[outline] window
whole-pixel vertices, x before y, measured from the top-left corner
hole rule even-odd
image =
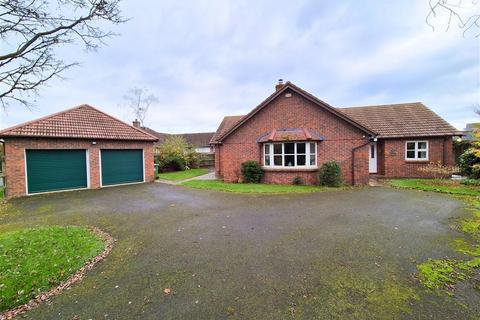
[[[284,143],[268,143],[264,144],[264,166],[279,167],[316,167],[316,143],[298,142],[286,142]]]
[[[406,154],[405,159],[408,160],[428,160],[428,141],[407,141],[406,144]]]

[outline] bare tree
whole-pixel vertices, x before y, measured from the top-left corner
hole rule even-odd
[[[38,89],[54,77],[61,77],[61,73],[79,62],[65,62],[57,56],[55,49],[67,44],[80,43],[88,50],[95,50],[104,44],[104,40],[115,34],[110,31],[104,30],[106,22],[119,25],[127,20],[120,16],[119,4],[120,0],[0,0],[0,36],[2,43],[0,54],[0,104],[5,109],[11,102],[15,101],[27,107],[31,105],[30,98],[38,93]]]
[[[447,19],[446,24],[446,31],[448,31],[453,23],[456,23],[459,28],[464,30],[463,31],[464,36],[470,29],[474,33],[476,38],[480,36],[480,0],[470,0],[466,1],[458,0],[429,0],[430,11],[426,17],[426,22],[434,31],[435,28],[433,20],[440,15],[446,16]],[[465,14],[463,11],[469,6],[474,12]]]
[[[133,113],[135,118],[140,122],[141,126],[144,126],[144,121],[146,117],[149,108],[152,103],[158,102],[158,98],[153,94],[149,94],[148,89],[135,87],[129,90],[127,94],[124,97],[124,99],[127,103],[127,107],[131,109]]]

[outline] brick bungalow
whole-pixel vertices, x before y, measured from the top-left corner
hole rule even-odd
[[[280,81],[276,86],[276,91],[245,116],[225,116],[211,142],[215,149],[215,173],[227,182],[241,182],[241,163],[248,160],[257,160],[265,170],[264,183],[290,184],[296,176],[301,176],[306,184],[315,184],[318,179],[318,168],[325,162],[335,160],[341,165],[344,183],[356,185],[366,184],[372,174],[389,178],[398,177],[429,177],[417,169],[431,162],[440,162],[445,165],[453,165],[453,136],[462,134],[420,102],[388,105],[345,108],[335,108],[295,85],[289,82],[284,83]]]
[[[40,193],[77,189],[97,188],[122,184],[154,181],[153,144],[158,139],[152,135],[112,117],[99,110],[88,105],[82,105],[55,114],[0,131],[0,136],[3,140],[5,153],[5,169],[6,195],[8,198]]]

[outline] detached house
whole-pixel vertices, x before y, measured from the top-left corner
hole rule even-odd
[[[265,171],[264,182],[290,184],[296,176],[301,176],[307,185],[317,183],[318,169],[323,163],[334,160],[341,165],[344,182],[352,185],[367,184],[371,174],[387,177],[428,177],[419,168],[431,162],[440,162],[446,165],[454,165],[452,136],[461,135],[456,129],[420,102],[413,103],[345,108],[336,108],[289,82],[284,83],[280,81],[276,86],[276,91],[246,115],[225,117],[211,140],[215,150],[215,173],[227,182],[237,182],[241,180],[241,163],[248,160],[257,160]]]
[[[154,181],[153,143],[157,141],[156,137],[140,129],[129,125],[89,105],[82,105],[58,113],[9,128],[0,131],[0,138],[3,139],[5,156],[6,197],[13,197],[64,190],[96,188],[123,184]]]

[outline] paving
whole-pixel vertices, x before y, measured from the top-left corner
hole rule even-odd
[[[462,235],[448,227],[451,219],[465,214],[462,203],[441,194],[397,190],[381,187],[332,192],[288,195],[245,195],[190,189],[181,186],[151,183],[146,184],[36,196],[11,201],[9,213],[0,215],[0,232],[38,225],[94,225],[113,235],[118,241],[110,256],[72,288],[22,316],[26,319],[413,319],[475,319],[480,313],[479,292],[467,286],[459,286],[453,297],[428,291],[415,279],[416,263],[432,258],[456,255],[449,245],[453,239]],[[169,294],[163,293],[166,288],[171,290]]]

